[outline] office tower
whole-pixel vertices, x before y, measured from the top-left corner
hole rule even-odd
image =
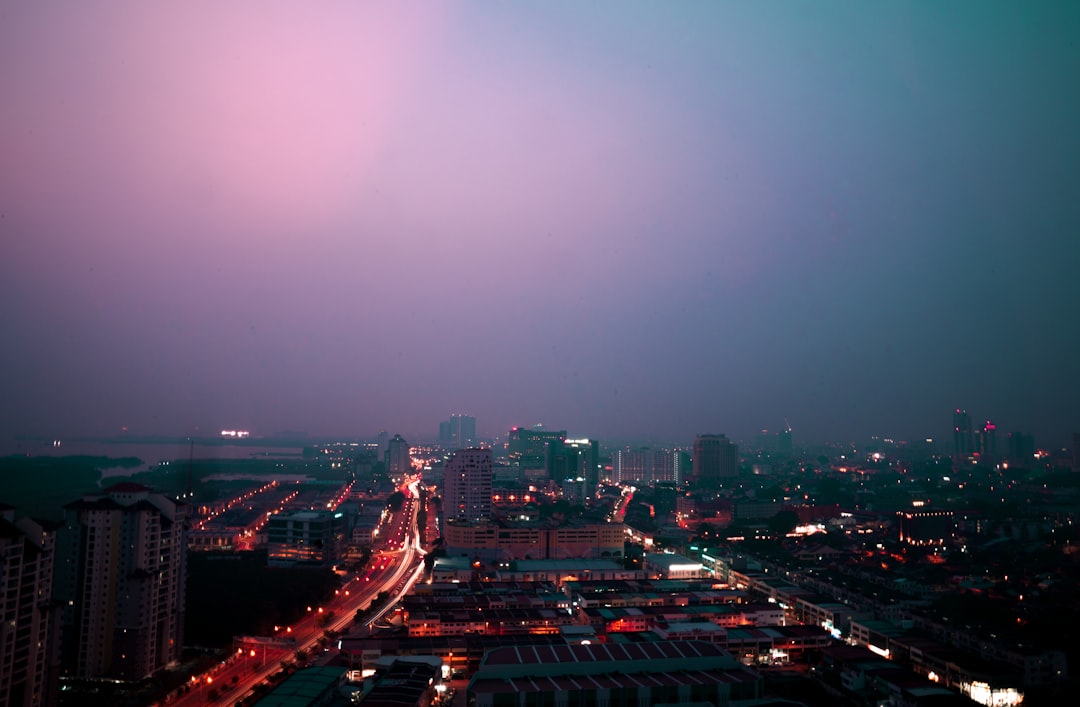
[[[953,451],[954,457],[961,459],[965,459],[971,455],[974,450],[973,441],[973,433],[971,420],[967,412],[958,408],[954,411],[953,418]]]
[[[581,490],[581,500],[587,499],[595,493],[598,487],[599,475],[599,441],[583,438],[553,441],[548,444],[548,473],[550,478],[560,483],[580,479],[583,483]]]
[[[57,703],[55,666],[59,639],[54,630],[59,613],[52,601],[54,549],[54,534],[28,518],[16,519],[12,507],[0,504],[0,704],[15,707],[35,707]]]
[[[492,455],[490,449],[474,448],[467,448],[454,452],[444,468],[444,484],[443,512],[446,518],[471,521],[489,520],[491,516],[492,502]]]
[[[738,477],[738,447],[723,434],[701,434],[695,440],[693,450],[693,476],[696,482],[708,480],[720,480]]]
[[[461,449],[475,445],[476,439],[476,422],[475,417],[464,415],[454,414],[447,420],[440,423],[439,432],[439,442],[445,449]]]
[[[545,431],[538,426],[530,429],[519,427],[515,427],[510,430],[508,437],[508,457],[511,464],[517,466],[523,470],[547,470],[548,448],[549,443],[560,442],[566,438],[566,431]]]
[[[379,430],[376,440],[378,457],[380,459],[385,460],[389,449],[389,445],[390,437],[387,431],[383,430]]]
[[[183,640],[186,570],[186,506],[139,484],[125,482],[66,505],[64,524],[57,532],[54,596],[64,603],[62,649],[63,668],[68,675],[84,678],[142,679],[180,659]]]
[[[400,434],[396,434],[393,438],[389,440],[386,456],[386,461],[387,471],[392,479],[399,479],[412,471],[412,463],[409,443],[402,438]]]

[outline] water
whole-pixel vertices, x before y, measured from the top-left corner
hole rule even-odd
[[[300,459],[302,454],[302,447],[291,447],[217,444],[192,446],[185,442],[155,444],[83,441],[65,442],[59,439],[59,443],[39,440],[6,440],[0,446],[0,455],[25,454],[31,456],[95,456],[116,458],[133,457],[140,459],[142,463],[135,467],[114,467],[102,469],[102,479],[112,476],[125,476],[155,468],[162,462],[185,462],[192,457],[197,460],[214,459],[240,460],[257,458],[270,459]]]

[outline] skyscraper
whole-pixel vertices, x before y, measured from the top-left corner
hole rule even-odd
[[[970,456],[974,450],[973,443],[973,433],[971,419],[966,411],[958,408],[953,412],[953,455],[958,459],[965,459]]]
[[[66,506],[64,524],[57,533],[54,596],[63,602],[63,666],[66,674],[87,678],[105,677],[127,680],[141,680],[180,658],[183,641],[186,571],[186,506],[137,483],[115,484],[99,494],[89,495]]]
[[[1034,436],[1020,432],[1014,432],[1009,434],[1008,439],[1008,456],[1010,464],[1016,465],[1026,468],[1032,468],[1034,461],[1035,447]]]
[[[492,455],[490,449],[476,448],[467,448],[455,451],[445,466],[443,510],[445,518],[472,521],[490,520],[492,505]]]
[[[514,427],[510,431],[508,437],[508,455],[510,463],[516,465],[523,470],[547,470],[548,453],[547,448],[550,443],[560,442],[566,438],[566,431],[545,431],[538,426],[533,428]]]
[[[583,480],[582,499],[587,499],[597,491],[599,476],[599,445],[597,440],[584,439],[566,439],[549,442],[547,448],[549,478],[557,482],[579,479]]]
[[[57,648],[56,634],[53,630],[58,613],[53,607],[52,597],[54,550],[54,535],[37,523],[27,518],[16,519],[13,508],[0,504],[0,704],[15,707],[36,707],[55,703],[56,675],[51,675]]]
[[[440,423],[439,432],[439,442],[445,448],[453,450],[473,446],[476,441],[476,421],[475,417],[457,414],[452,414],[450,419]]]
[[[996,425],[988,420],[982,428],[980,432],[979,439],[978,451],[981,463],[988,464],[996,464],[998,455],[997,450]]]
[[[693,476],[696,481],[730,479],[738,476],[738,446],[722,434],[701,434],[695,440],[693,450]]]
[[[399,434],[395,434],[393,438],[389,440],[386,456],[386,460],[387,472],[392,479],[398,479],[411,472],[412,468],[412,461],[409,443]]]

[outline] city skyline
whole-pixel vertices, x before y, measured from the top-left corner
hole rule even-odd
[[[0,436],[195,435],[230,428],[356,437],[380,430],[433,436],[439,421],[466,410],[482,435],[538,421],[595,438],[692,440],[696,434],[722,433],[742,441],[790,422],[799,440],[933,437],[947,448],[952,409],[1057,448],[1080,429],[1076,263],[1080,262],[1080,164],[1079,7],[1002,3],[916,7],[825,2],[806,7],[549,3],[536,7],[326,5],[320,9],[238,2],[222,7],[19,4],[0,13],[0,320],[5,328]]]

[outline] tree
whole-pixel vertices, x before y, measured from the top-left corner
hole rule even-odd
[[[387,506],[390,510],[395,512],[401,509],[404,504],[405,498],[406,498],[404,493],[400,491],[396,491],[390,495],[387,500]]]
[[[696,538],[705,539],[713,537],[716,532],[716,528],[710,523],[702,522],[696,527]]]
[[[782,536],[793,531],[798,523],[798,516],[794,511],[785,509],[780,511],[768,521],[768,527],[771,532],[777,535]]]

